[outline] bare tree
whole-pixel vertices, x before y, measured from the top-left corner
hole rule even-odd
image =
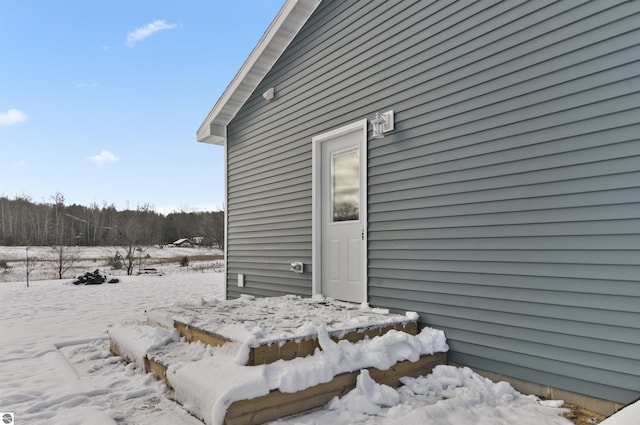
[[[211,220],[210,231],[212,235],[212,243],[224,251],[225,249],[224,225],[225,217],[225,211],[223,210],[213,212],[210,216]]]
[[[123,247],[125,254],[124,259],[124,265],[126,269],[127,275],[132,275],[135,261],[135,245],[132,240],[128,245],[124,246]]]
[[[76,217],[64,213],[64,196],[58,192],[51,197],[52,203],[50,206],[50,214],[51,218],[49,222],[49,239],[54,242],[51,249],[55,259],[56,269],[59,279],[63,279],[64,275],[73,265],[78,258],[78,252],[77,248],[72,248],[68,246],[65,240],[65,216],[78,220]]]
[[[41,268],[43,264],[41,259],[37,257],[29,257],[29,251],[30,247],[27,246],[25,249],[26,253],[26,287],[29,288],[30,278],[31,273],[35,270]]]
[[[127,275],[132,275],[136,261],[138,264],[139,271],[142,267],[142,262],[143,258],[144,248],[137,246],[131,239],[130,242],[127,246],[124,246],[123,248],[125,252],[124,263],[127,273]]]
[[[120,227],[117,228],[124,240],[123,249],[125,254],[124,257],[124,265],[128,275],[132,275],[135,264],[137,258],[137,254],[141,255],[142,249],[140,246],[141,235],[143,231],[143,227],[138,215],[133,211],[126,211],[129,213],[125,218],[124,224]]]
[[[62,245],[52,246],[51,250],[55,254],[56,269],[59,279],[63,279],[65,273],[70,270],[78,259],[79,255],[77,247],[70,247]]]
[[[60,245],[65,243],[65,215],[64,211],[65,207],[64,203],[66,198],[59,192],[57,192],[50,197],[52,202],[49,206],[49,219],[47,225],[49,237],[44,240],[47,242],[51,240],[55,242],[53,243]]]
[[[39,246],[102,245],[121,246],[129,243],[129,237],[122,236],[130,233],[129,222],[134,221],[136,225],[135,246],[141,246],[173,242],[180,238],[202,237],[207,245],[222,245],[224,240],[223,211],[199,212],[186,209],[166,215],[156,212],[152,204],[143,204],[132,210],[118,211],[114,205],[92,203],[89,207],[75,204],[65,205],[65,197],[58,191],[44,202],[34,203],[28,195],[19,195],[12,199],[0,194],[0,245],[14,246],[19,245]]]

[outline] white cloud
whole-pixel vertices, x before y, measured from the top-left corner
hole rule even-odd
[[[21,111],[17,109],[10,109],[6,112],[0,112],[0,126],[9,126],[23,122],[27,121],[27,116]]]
[[[112,153],[106,150],[101,150],[100,154],[90,157],[89,160],[93,163],[98,165],[111,162],[116,162],[119,158]]]
[[[146,26],[137,29],[127,35],[127,39],[125,43],[126,47],[133,47],[137,42],[141,41],[155,33],[162,30],[167,30],[172,29],[178,26],[175,24],[170,24],[163,20],[159,20],[146,25]]]

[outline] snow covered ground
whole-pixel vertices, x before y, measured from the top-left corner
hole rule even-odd
[[[637,425],[640,421],[640,401],[636,401],[636,402],[624,408],[601,423],[601,425]]]
[[[120,283],[89,286],[72,286],[58,280],[34,281],[28,289],[23,282],[0,283],[0,319],[3,325],[0,353],[0,412],[13,412],[16,424],[109,424],[170,425],[177,424],[201,424],[181,407],[170,400],[171,394],[163,384],[110,354],[107,332],[120,324],[139,322],[145,310],[171,305],[213,303],[223,295],[223,273],[208,272],[123,277]],[[382,425],[393,424],[467,424],[570,425],[570,421],[561,418],[560,402],[540,402],[537,398],[520,394],[505,383],[493,383],[467,369],[439,365],[430,376],[405,380],[405,387],[393,389],[375,384],[365,373],[360,376],[357,388],[342,399],[335,399],[324,408],[298,416],[276,421],[273,425],[348,424]]]

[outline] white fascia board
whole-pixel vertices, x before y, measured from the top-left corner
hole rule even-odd
[[[226,138],[226,127],[275,63],[322,0],[287,0],[258,43],[199,128],[197,132],[197,141],[200,142],[224,145]],[[224,131],[220,131],[220,127],[224,127]]]

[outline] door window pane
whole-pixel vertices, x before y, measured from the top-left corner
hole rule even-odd
[[[360,186],[359,188],[360,178],[359,148],[355,148],[350,150],[332,154],[331,174],[332,182],[332,221],[337,222],[344,221],[359,220]]]

